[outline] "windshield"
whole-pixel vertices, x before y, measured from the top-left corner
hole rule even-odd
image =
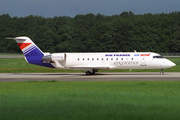
[[[165,57],[159,56],[153,56],[153,58],[163,58]]]

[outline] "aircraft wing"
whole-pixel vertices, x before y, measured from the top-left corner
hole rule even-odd
[[[105,70],[110,68],[110,66],[106,66],[92,65],[75,65],[77,66],[68,67],[72,69],[85,70],[90,70],[94,69],[99,70]]]
[[[76,65],[69,67],[64,67],[66,68],[78,70],[93,70],[91,69],[100,70],[104,70],[108,69],[113,68],[113,66],[109,66],[105,65],[107,66],[104,66],[100,65],[102,66],[98,65]],[[63,67],[56,59],[55,62],[56,68],[63,68]]]

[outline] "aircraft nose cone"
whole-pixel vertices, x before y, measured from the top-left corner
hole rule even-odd
[[[177,65],[176,64],[172,62],[171,61],[169,65],[172,67]]]

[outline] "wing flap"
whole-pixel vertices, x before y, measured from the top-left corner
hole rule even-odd
[[[110,67],[108,66],[101,66],[97,65],[99,66],[93,65],[87,65],[89,66],[85,65],[76,65],[78,66],[73,66],[68,68],[74,69],[85,70],[89,69],[90,70],[94,69],[99,70],[103,70],[110,69]]]

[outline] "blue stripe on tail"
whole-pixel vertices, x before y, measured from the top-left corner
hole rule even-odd
[[[27,50],[23,52],[25,56],[27,61],[32,64],[38,65],[46,67],[55,68],[54,66],[53,66],[49,63],[42,63],[42,61],[41,61],[44,55],[34,44],[33,47],[32,47]]]

